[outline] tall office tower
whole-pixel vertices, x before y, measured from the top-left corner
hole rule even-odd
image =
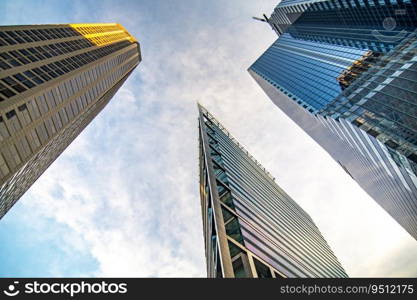
[[[65,24],[55,25],[0,26],[0,203],[0,219],[22,195],[106,105],[141,60],[139,43],[119,24]]]
[[[200,181],[200,191],[208,277],[258,277],[262,278],[303,277],[347,277],[347,275],[309,215],[279,187],[271,176],[228,132],[207,110],[199,105]]]
[[[367,193],[417,240],[417,30],[417,2],[413,0],[378,1],[374,0],[352,0],[306,1],[284,0],[275,9],[268,21],[279,37],[249,69],[251,75],[275,104],[326,150]]]

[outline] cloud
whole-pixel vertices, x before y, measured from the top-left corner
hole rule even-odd
[[[51,219],[67,228],[69,238],[62,239],[62,248],[76,247],[82,251],[87,251],[97,262],[95,274],[103,276],[182,277],[206,276],[200,203],[198,191],[198,159],[197,100],[207,107],[239,141],[277,178],[276,182],[294,198],[311,216],[348,272],[352,276],[412,276],[415,269],[409,262],[416,258],[417,248],[415,241],[362,191],[327,154],[272,104],[246,72],[247,67],[274,41],[274,35],[266,25],[252,20],[250,16],[272,11],[276,3],[272,0],[253,3],[238,1],[216,2],[127,2],[122,6],[108,0],[96,9],[90,21],[105,22],[115,21],[121,23],[141,41],[143,61],[108,105],[32,187],[23,201],[22,208],[33,212],[30,218]],[[87,16],[92,2],[78,3],[74,16],[65,15],[67,19],[80,21]],[[401,272],[394,265],[384,263],[397,257],[402,257]],[[46,16],[36,18],[26,18],[28,23],[49,23]],[[59,10],[54,2],[49,2],[51,14]]]

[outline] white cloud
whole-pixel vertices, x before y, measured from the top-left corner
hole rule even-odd
[[[386,262],[401,257],[406,261],[416,261],[417,246],[414,240],[363,192],[329,156],[270,102],[246,71],[249,66],[275,38],[267,25],[250,20],[251,16],[272,11],[276,1],[271,0],[258,3],[235,1],[213,5],[216,12],[223,15],[219,17],[210,16],[199,3],[187,9],[186,2],[179,2],[175,11],[169,12],[169,8],[160,3],[156,7],[160,19],[147,20],[146,15],[155,13],[139,7],[135,10],[114,6],[109,1],[99,14],[104,22],[113,19],[125,25],[133,33],[137,34],[142,46],[144,60],[106,108],[32,187],[24,204],[34,211],[34,217],[50,217],[69,227],[73,235],[82,237],[76,241],[82,249],[88,249],[99,265],[98,276],[205,276],[205,261],[198,189],[198,163],[197,100],[207,107],[240,142],[277,178],[276,182],[294,198],[312,217],[342,263],[351,276],[412,276],[414,268],[397,269]],[[82,18],[83,12],[77,12],[77,18]]]

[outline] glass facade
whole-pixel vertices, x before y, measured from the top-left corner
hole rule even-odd
[[[290,92],[289,96],[301,101],[311,109],[315,111],[320,110],[328,104],[342,92],[342,87],[336,79],[342,71],[346,69],[366,54],[366,51],[348,47],[314,42],[307,40],[297,39],[285,32],[252,67],[254,71],[262,74],[276,85]],[[280,70],[279,74],[276,70]]]
[[[227,131],[207,110],[199,105],[200,153],[200,190],[207,263],[207,272],[209,277],[245,277],[272,278],[295,277],[347,277],[345,272],[309,215],[299,206],[276,184],[274,179]]]
[[[248,69],[250,73],[274,102],[329,152],[356,181],[412,235],[417,239],[417,50],[417,3],[413,1],[369,1],[365,0],[295,1],[287,0],[280,3],[275,9],[268,22],[280,38]]]
[[[141,60],[139,43],[119,24],[70,24],[66,25],[0,26],[0,203],[0,219],[21,196],[104,107]]]

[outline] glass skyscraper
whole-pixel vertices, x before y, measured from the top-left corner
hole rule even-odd
[[[140,47],[136,39],[125,30],[120,24],[74,24],[52,25],[0,26],[0,219],[22,195],[106,105],[141,60]]]
[[[208,278],[237,278],[247,277],[270,278],[301,277],[347,277],[347,275],[318,229],[309,215],[277,185],[274,179],[229,133],[207,110],[199,105],[199,130],[200,192]]]
[[[279,37],[249,69],[251,75],[275,104],[322,146],[367,193],[371,196],[417,240],[417,35],[417,2],[409,0],[352,0],[308,1],[284,0],[275,9],[268,22]]]

